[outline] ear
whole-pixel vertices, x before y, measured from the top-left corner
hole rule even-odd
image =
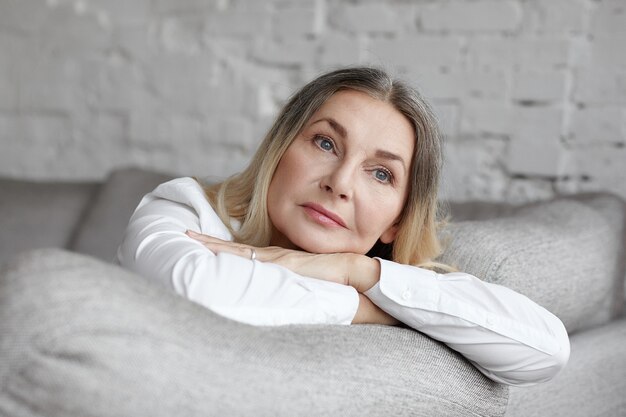
[[[381,242],[385,244],[389,244],[393,242],[395,239],[398,233],[399,229],[397,222],[390,227],[386,230],[383,233],[379,238]]]

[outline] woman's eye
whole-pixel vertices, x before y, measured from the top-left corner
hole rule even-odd
[[[389,171],[382,169],[376,169],[374,174],[376,179],[379,181],[386,183],[390,183],[392,179],[391,173]]]
[[[329,139],[324,137],[318,136],[315,140],[317,144],[322,150],[327,151],[331,151],[334,149],[334,145],[332,141]]]

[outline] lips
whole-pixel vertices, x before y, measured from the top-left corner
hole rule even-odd
[[[347,228],[346,224],[340,216],[326,209],[322,206],[318,204],[314,203],[306,203],[302,205],[302,206],[310,217],[311,217],[320,224],[328,226],[339,226],[345,228]]]

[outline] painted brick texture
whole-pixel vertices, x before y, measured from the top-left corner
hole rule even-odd
[[[244,168],[282,103],[294,90],[319,73],[342,65],[369,64],[383,67],[417,87],[433,103],[445,134],[446,163],[442,194],[458,200],[477,199],[516,202],[548,198],[560,193],[604,190],[626,195],[626,3],[622,0],[374,0],[2,0],[0,10],[0,175],[36,179],[101,179],[114,167],[133,165],[178,174],[222,178]]]

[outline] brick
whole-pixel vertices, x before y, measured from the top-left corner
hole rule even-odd
[[[562,127],[564,115],[561,109],[552,108],[541,106],[533,106],[531,107],[513,107],[510,116],[509,125],[511,135],[519,139],[532,141],[538,138],[556,141],[562,136]]]
[[[44,110],[42,109],[68,111],[84,103],[84,96],[82,92],[77,86],[77,80],[80,80],[80,63],[67,60],[48,59],[42,56],[37,56],[33,53],[25,52],[24,58],[16,63],[19,72],[17,82],[19,86],[18,100],[19,108],[26,110]]]
[[[615,36],[603,38],[598,38],[589,44],[590,49],[587,52],[587,60],[582,62],[584,67],[592,67],[608,69],[614,69],[622,71],[626,68],[626,50],[623,48],[626,43],[626,34],[619,36]]]
[[[514,178],[516,179],[511,179],[506,190],[505,199],[508,203],[517,204],[523,204],[543,200],[547,200],[555,197],[555,192],[552,180],[538,178],[522,179]]]
[[[267,64],[290,65],[298,66],[303,65],[309,65],[313,63],[318,53],[318,43],[312,40],[299,39],[286,40],[282,42],[274,42],[264,39],[255,43],[253,50],[253,57],[259,61]]]
[[[492,72],[462,71],[458,70],[442,72],[441,71],[426,70],[417,72],[415,77],[416,83],[427,97],[437,99],[455,99],[463,97],[469,97],[491,99],[500,99],[505,97],[507,90],[507,83],[505,74],[501,72]]]
[[[217,124],[217,132],[215,135],[214,142],[224,147],[232,147],[237,149],[241,149],[245,153],[251,153],[256,150],[254,146],[257,142],[257,138],[252,136],[252,127],[250,122],[244,118],[236,116],[230,116],[232,117],[220,118]]]
[[[574,81],[574,99],[577,101],[592,104],[626,104],[626,71],[621,72],[618,70],[606,70],[602,68],[592,68],[585,70],[579,70],[575,76]]]
[[[321,65],[325,67],[348,66],[361,61],[361,57],[365,55],[365,48],[362,41],[358,38],[354,37],[350,37],[338,34],[331,34],[320,39],[321,44],[320,61]]]
[[[330,10],[330,25],[340,31],[357,32],[386,33],[397,33],[399,28],[398,17],[393,8],[381,3],[372,3],[368,4],[342,4]]]
[[[433,107],[434,111],[438,119],[440,129],[444,137],[454,137],[458,135],[459,131],[459,113],[460,113],[458,104],[440,103],[434,102]]]
[[[73,119],[75,143],[89,146],[100,150],[101,154],[106,155],[113,153],[119,150],[125,151],[128,146],[128,115],[123,112],[117,112],[102,110],[95,110],[90,112],[78,119]]]
[[[318,13],[317,9],[311,8],[289,8],[279,10],[275,13],[274,20],[272,27],[274,34],[281,38],[302,37],[308,35],[318,34],[321,30]]]
[[[18,97],[18,92],[17,77],[6,61],[0,63],[0,110],[12,110],[17,109]]]
[[[67,55],[73,57],[92,55],[105,52],[111,46],[111,31],[98,25],[97,16],[79,14],[73,9],[66,6],[50,9],[49,15],[39,28],[40,32],[46,35],[39,38],[41,42],[40,51],[45,51],[52,56],[62,56]]]
[[[517,137],[513,137],[509,144],[508,153],[506,161],[506,168],[509,173],[529,176],[550,177],[558,177],[564,175],[566,161],[565,156],[566,151],[558,139],[553,138],[549,136],[535,136],[535,137],[524,139]]]
[[[536,0],[521,2],[524,17],[522,25],[524,32],[541,34],[560,35],[580,34],[586,32],[586,20],[588,13],[588,2],[584,0],[554,0],[548,1]]]
[[[12,0],[3,0],[0,9],[0,28],[3,38],[7,32],[11,32],[23,34],[35,34],[47,19],[49,11],[44,2],[36,1]]]
[[[512,1],[479,0],[472,2],[462,1],[436,2],[425,7],[421,12],[420,23],[425,31],[442,31],[483,32],[503,31],[514,32],[519,26],[521,21],[522,13],[518,2]]]
[[[623,0],[605,0],[597,3],[597,8],[591,12],[591,33],[595,35],[606,35],[613,36],[617,34],[626,35],[626,5]]]
[[[413,36],[395,40],[389,39],[375,39],[371,42],[367,61],[375,63],[383,63],[387,66],[395,67],[407,70],[421,70],[427,68],[452,67],[459,65],[460,61],[462,44],[459,39],[451,38],[444,38],[432,36]]]
[[[24,143],[38,147],[49,147],[52,149],[66,147],[72,143],[73,139],[71,122],[68,116],[64,114],[32,113],[26,113],[20,115],[18,119],[18,128],[19,140],[23,141]]]
[[[562,72],[525,72],[513,74],[511,88],[511,98],[515,100],[522,101],[552,102],[562,100],[565,96],[566,74]]]
[[[466,100],[462,103],[461,130],[462,134],[482,134],[509,135],[511,131],[512,108],[505,103],[493,100]]]
[[[238,95],[244,87],[235,80],[226,75],[218,78],[215,74],[217,64],[213,57],[200,55],[199,56],[161,55],[154,58],[153,63],[157,69],[147,75],[150,87],[163,101],[165,105],[183,112],[217,112],[221,114],[232,112],[242,112],[244,96]]]
[[[187,14],[197,14],[215,11],[219,5],[219,0],[179,0],[175,1],[167,0],[152,0],[153,9],[155,13],[165,15],[186,13]],[[126,0],[118,0],[115,2],[126,3],[134,3]],[[134,7],[129,5],[125,7]],[[106,2],[108,0],[100,0]]]
[[[521,68],[542,68],[547,69],[565,66],[568,62],[569,44],[567,40],[556,38],[534,38],[478,38],[470,40],[468,48],[468,61],[475,67],[500,68],[506,67]]]
[[[465,138],[461,140],[445,142],[444,153],[445,160],[440,190],[441,198],[462,201],[477,199],[484,200],[501,200],[506,190],[508,180],[501,168],[501,162],[505,148],[505,142],[500,140],[469,139]]]
[[[578,191],[606,191],[613,192],[622,196],[626,196],[626,170],[624,170],[624,161],[626,161],[626,147],[620,146],[602,146],[600,147],[584,147],[578,148],[573,151],[576,176],[578,180]]]
[[[166,51],[173,52],[180,52],[190,55],[199,54],[202,48],[202,44],[204,25],[203,18],[192,16],[190,17],[169,17],[162,20],[160,26],[160,42],[164,47]]]
[[[135,0],[131,1],[123,0],[90,0],[89,2],[75,3],[74,4],[82,4],[83,9],[82,13],[96,19],[100,26],[105,27],[109,27],[114,24],[115,27],[131,25],[141,25],[146,23],[153,9],[151,0]]]
[[[206,28],[207,34],[214,36],[243,36],[251,38],[258,37],[263,34],[268,34],[271,21],[271,15],[269,11],[261,10],[248,11],[234,10],[225,10],[206,15]]]
[[[112,110],[128,111],[132,103],[132,96],[144,89],[143,80],[137,73],[136,68],[125,62],[119,63],[103,62],[99,59],[92,62],[83,64],[83,72],[79,81],[81,88],[85,91],[87,96],[86,101],[101,109]]]
[[[571,124],[569,128],[569,137],[578,143],[587,143],[608,142],[626,144],[626,106],[624,107],[610,107],[586,108],[575,110],[571,118]]]

